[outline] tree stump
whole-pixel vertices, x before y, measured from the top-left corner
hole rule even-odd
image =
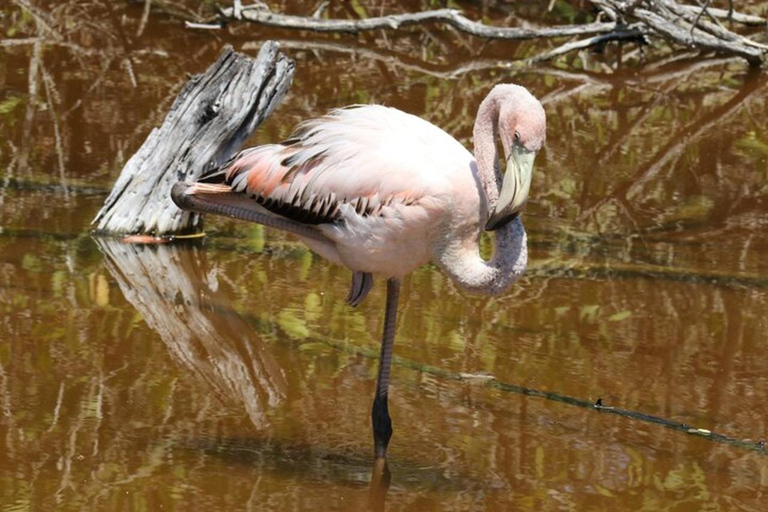
[[[179,93],[161,127],[153,130],[140,148],[127,162],[107,199],[93,221],[96,234],[163,236],[196,232],[203,228],[200,214],[179,210],[170,198],[171,187],[179,181],[194,180],[206,170],[227,160],[271,113],[288,90],[294,74],[294,63],[280,52],[277,43],[267,42],[262,47],[256,59],[237,53],[230,47],[226,47],[216,62],[202,74],[191,78]]]

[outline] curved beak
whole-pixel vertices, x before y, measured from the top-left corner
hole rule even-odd
[[[507,161],[507,167],[498,201],[494,211],[486,224],[485,229],[489,231],[495,230],[505,225],[517,217],[526,204],[532,179],[533,165],[536,152],[526,150],[520,145],[515,144]]]

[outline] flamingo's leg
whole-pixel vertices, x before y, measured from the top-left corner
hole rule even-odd
[[[372,409],[372,420],[376,458],[385,458],[388,444],[392,434],[392,428],[387,403],[389,380],[396,324],[397,311],[400,288],[400,279],[390,278],[387,282],[387,297],[383,332],[376,391]]]
[[[180,182],[174,185],[171,191],[171,198],[178,207],[183,210],[216,214],[256,223],[275,228],[307,238],[322,242],[330,241],[314,226],[301,223],[293,220],[254,209],[256,206],[255,202],[235,192],[228,191],[226,185],[222,185],[217,189],[209,185],[209,189],[216,191],[209,194],[194,192],[204,185]],[[194,193],[189,193],[190,188]]]

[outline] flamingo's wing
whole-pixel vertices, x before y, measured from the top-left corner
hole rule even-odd
[[[341,109],[301,124],[289,139],[279,144],[265,145],[244,150],[220,169],[202,178],[201,182],[227,184],[233,192],[251,199],[272,213],[306,224],[322,224],[337,222],[346,212],[365,217],[380,215],[386,207],[394,204],[411,205],[427,195],[436,177],[424,175],[422,162],[430,147],[440,143],[458,146],[458,151],[465,151],[455,140],[428,122],[394,109],[381,106],[365,106]]]

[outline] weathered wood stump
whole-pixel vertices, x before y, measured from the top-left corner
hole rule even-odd
[[[226,161],[270,114],[279,103],[291,84],[294,72],[294,63],[279,52],[277,43],[267,42],[262,47],[256,59],[237,53],[230,47],[225,48],[218,60],[203,73],[192,78],[185,84],[160,128],[153,130],[142,146],[128,161],[101,209],[93,221],[96,233],[125,235],[146,234],[157,236],[195,232],[201,229],[202,217],[198,214],[180,210],[170,199],[172,185],[180,181],[197,179],[204,170]]]

